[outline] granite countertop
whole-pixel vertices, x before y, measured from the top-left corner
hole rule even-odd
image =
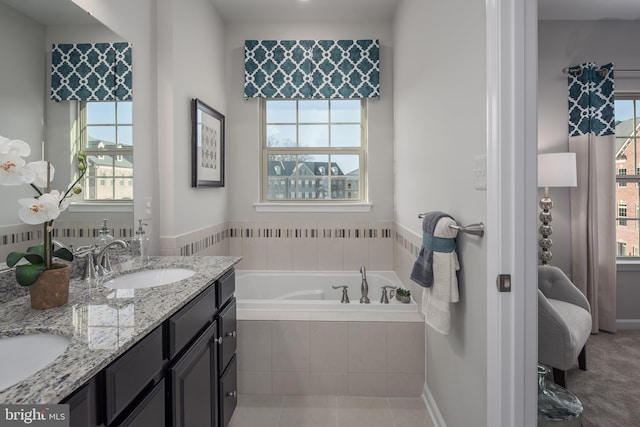
[[[146,269],[176,267],[192,269],[196,271],[195,275],[176,283],[143,289],[109,289],[98,283],[90,284],[80,279],[72,279],[70,285],[69,303],[61,307],[41,311],[31,309],[28,292],[20,288],[0,303],[0,337],[43,332],[63,335],[71,340],[66,351],[53,362],[32,376],[0,392],[0,403],[30,403],[34,404],[57,403],[74,391],[201,292],[211,281],[216,279],[238,262],[241,258],[212,256],[202,257],[187,257],[152,257],[144,266],[129,260],[121,264],[115,273],[102,280],[106,281],[125,273]]]

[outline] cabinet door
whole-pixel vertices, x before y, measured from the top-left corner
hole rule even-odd
[[[219,347],[218,362],[218,371],[222,373],[236,352],[237,343],[236,320],[236,303],[235,298],[232,298],[230,302],[220,314],[218,319],[219,325],[219,331],[218,333],[221,338],[221,343]]]
[[[105,426],[100,418],[101,410],[99,404],[98,389],[97,385],[98,377],[94,377],[88,383],[81,387],[70,396],[60,403],[68,404],[70,409],[70,427],[96,427]]]
[[[171,406],[173,427],[199,427],[216,426],[217,410],[217,398],[216,339],[217,323],[213,322],[196,341],[176,362],[169,370],[169,377],[171,381]]]
[[[233,414],[237,405],[237,371],[236,358],[234,357],[230,362],[226,370],[220,379],[220,395],[219,399],[220,423],[220,427],[227,427]]]
[[[131,404],[144,389],[150,385],[161,372],[164,364],[163,351],[162,327],[158,327],[105,369],[106,411],[106,420],[109,425]]]
[[[166,424],[165,401],[165,383],[162,379],[148,394],[125,420],[118,427],[164,427]]]

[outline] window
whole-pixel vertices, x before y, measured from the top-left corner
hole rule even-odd
[[[319,202],[366,202],[366,194],[364,178],[366,167],[366,100],[280,100],[262,99],[263,130],[262,153],[262,202],[304,201],[308,203]]]
[[[626,257],[637,256],[640,245],[640,226],[638,218],[640,198],[640,94],[617,94],[615,102],[615,117],[616,127],[615,136],[616,140],[615,144],[616,180],[616,208],[617,216],[616,239],[618,243],[618,257]],[[633,182],[637,185],[626,185]]]
[[[82,101],[78,103],[79,108],[78,115],[80,124],[76,144],[76,151],[82,150],[86,153],[87,167],[83,185],[85,201],[128,200],[133,199],[133,189],[131,184],[133,177],[133,132],[132,101]],[[124,186],[124,179],[129,181],[130,185]]]
[[[619,168],[618,171],[618,176],[626,176],[627,174],[627,169],[625,168]],[[624,187],[627,185],[626,181],[619,181],[618,184],[620,187]]]
[[[627,219],[626,221],[627,213],[627,204],[623,202],[619,203],[618,204],[618,225],[621,226],[626,226],[627,224]]]

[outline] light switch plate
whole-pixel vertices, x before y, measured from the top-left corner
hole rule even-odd
[[[487,190],[487,159],[486,155],[479,155],[474,157],[474,167],[473,171],[474,179],[474,185],[476,190]]]

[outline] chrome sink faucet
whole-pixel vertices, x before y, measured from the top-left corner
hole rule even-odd
[[[362,276],[361,288],[361,292],[362,296],[361,295],[360,302],[362,304],[369,304],[370,302],[368,295],[369,288],[366,276],[366,269],[363,265],[360,269],[360,272]]]
[[[127,248],[129,246],[127,242],[123,240],[117,239],[119,240],[114,240],[103,246],[95,249],[94,256],[93,254],[94,267],[96,272],[96,276],[104,276],[109,275],[112,271],[110,261],[107,254],[107,250],[112,247],[117,245],[123,248]]]

